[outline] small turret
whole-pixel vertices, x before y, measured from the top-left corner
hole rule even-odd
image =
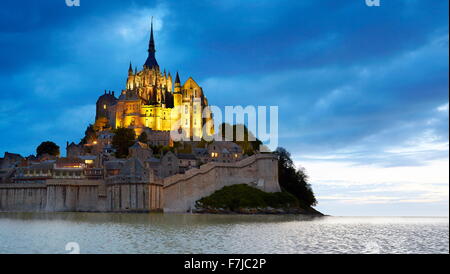
[[[173,91],[173,82],[172,77],[170,72],[169,71],[167,78],[166,83],[167,81],[167,88],[168,92],[172,93]]]
[[[181,93],[181,83],[180,78],[178,72],[177,72],[175,81],[175,85],[174,92],[177,93]]]
[[[175,82],[174,92],[173,99],[174,100],[173,102],[175,107],[181,107],[182,103],[181,83],[180,78],[178,73],[177,71]]]

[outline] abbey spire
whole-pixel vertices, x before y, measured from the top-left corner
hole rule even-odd
[[[128,70],[128,74],[131,75],[133,74],[132,64],[130,61],[129,69]]]
[[[159,71],[159,66],[157,61],[156,60],[155,55],[156,49],[155,51],[155,46],[153,30],[153,18],[152,16],[151,24],[151,28],[149,45],[148,52],[148,57],[144,65],[144,67],[146,67],[150,69],[158,69]]]
[[[175,84],[180,84],[181,83],[180,80],[179,74],[177,70],[176,77]]]

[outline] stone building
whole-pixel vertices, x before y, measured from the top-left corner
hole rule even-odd
[[[134,145],[132,145],[129,149],[129,153],[130,157],[136,158],[143,162],[154,155],[152,151],[147,144],[137,141],[136,141]]]
[[[84,146],[80,144],[76,144],[73,142],[69,144],[69,142],[67,142],[66,149],[66,156],[69,158],[75,158],[77,157],[85,154],[84,147]]]
[[[4,157],[2,158],[0,158],[0,169],[6,169],[13,168],[19,165],[21,161],[23,158],[21,155],[13,153],[5,152]]]
[[[164,155],[161,159],[160,171],[159,174],[161,178],[165,178],[179,173],[180,171],[179,158],[173,152],[169,151]]]
[[[173,143],[171,139],[170,132],[168,131],[157,130],[153,130],[149,128],[145,128],[144,127],[143,132],[145,132],[147,136],[147,143],[152,146],[173,146]]]
[[[147,159],[146,159],[144,163],[145,167],[150,171],[152,172],[153,176],[158,177],[160,177],[161,161],[161,159],[155,157],[151,157]]]
[[[53,160],[44,161],[17,168],[16,173],[13,179],[13,183],[45,183],[49,180],[54,179],[87,180],[99,180],[104,178],[103,168],[96,167],[94,159],[86,156],[80,156],[85,158],[60,158]]]
[[[110,130],[103,130],[98,133],[96,148],[96,150],[100,153],[106,154],[108,155],[114,153],[115,151],[112,146],[112,142],[114,135]]]
[[[179,164],[179,167],[180,173],[183,173],[190,169],[199,167],[200,166],[200,162],[199,161],[194,154],[190,154],[186,153],[187,154],[179,153],[177,156]]]
[[[4,156],[2,159],[0,156],[0,183],[10,183],[15,175],[17,167],[21,165],[21,164],[24,159],[21,155],[12,153],[5,152]]]
[[[157,131],[183,130],[185,136],[191,138],[195,137],[200,138],[205,134],[212,135],[214,131],[212,114],[207,107],[208,101],[201,87],[190,77],[183,85],[177,72],[174,83],[170,72],[161,71],[155,55],[156,51],[152,23],[150,34],[150,40],[148,50],[148,57],[140,71],[134,70],[130,62],[125,89],[116,98],[114,92],[107,92],[99,97],[96,106],[96,129],[110,127],[114,128],[121,127],[133,128],[138,136],[147,128]],[[206,125],[206,132],[203,132],[203,125]]]
[[[153,173],[154,178],[164,178],[180,173],[180,168],[179,159],[175,153],[169,151],[163,155],[159,158],[154,157],[150,157],[146,159],[144,163],[146,168]]]
[[[243,158],[243,152],[241,147],[234,142],[226,141],[215,141],[210,144],[207,147],[209,158],[207,161],[218,162],[230,163],[234,162],[239,161]]]

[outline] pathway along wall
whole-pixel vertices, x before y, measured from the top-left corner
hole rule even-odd
[[[278,181],[278,158],[271,154],[256,154],[239,162],[233,163],[210,163],[203,165],[198,169],[193,169],[189,170],[184,174],[180,174],[164,179],[164,212],[188,212],[193,209],[197,200],[210,195],[214,192],[226,186],[237,184],[247,184],[258,188],[267,192],[277,192],[281,191]]]

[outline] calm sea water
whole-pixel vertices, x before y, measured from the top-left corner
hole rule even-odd
[[[297,253],[449,253],[449,218],[389,217],[337,217],[307,218],[295,216],[255,216],[219,215],[125,214],[69,213],[0,213],[0,253],[67,253],[66,246],[70,241],[78,244],[81,253]]]

